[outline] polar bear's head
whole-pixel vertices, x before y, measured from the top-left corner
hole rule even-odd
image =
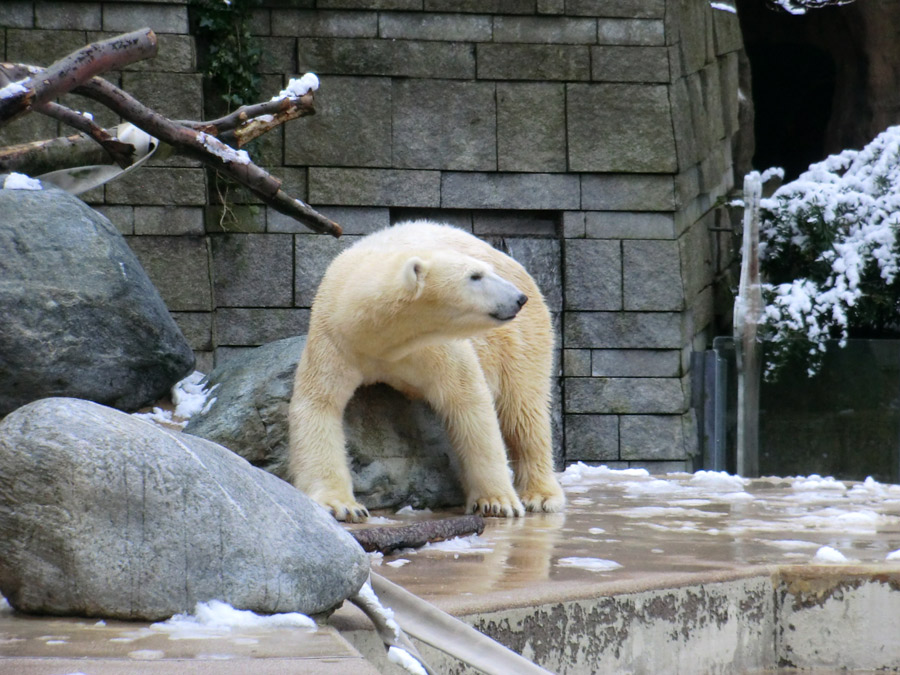
[[[441,327],[459,336],[467,336],[491,329],[514,318],[528,299],[515,285],[498,275],[490,264],[476,258],[454,252],[433,251],[409,256],[403,263],[400,273],[400,283],[406,294],[406,299],[423,325],[423,330],[433,330]]]

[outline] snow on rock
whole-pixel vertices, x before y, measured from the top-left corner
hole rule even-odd
[[[807,477],[796,477],[792,478],[791,486],[793,490],[800,491],[834,490],[844,492],[847,490],[847,486],[843,483],[830,476],[824,478],[816,474],[812,474]]]
[[[596,572],[612,571],[621,568],[622,565],[614,561],[597,558],[572,556],[561,558],[557,561],[557,566],[578,568]]]
[[[42,190],[43,187],[40,181],[23,174],[13,172],[7,175],[3,183],[3,189],[26,190]]]
[[[152,411],[147,413],[133,413],[133,416],[138,417],[157,424],[176,426],[182,428],[186,426],[193,415],[207,412],[216,401],[216,397],[209,398],[218,385],[215,385],[209,389],[206,388],[206,375],[198,371],[195,371],[175,384],[171,390],[171,398],[175,408],[173,412],[159,407],[154,407]]]
[[[197,140],[209,151],[227,163],[232,163],[244,165],[250,164],[251,160],[249,154],[244,150],[237,150],[229,146],[218,139],[204,132],[197,133]]]
[[[314,73],[306,73],[300,78],[295,78],[291,79],[287,86],[277,95],[270,100],[278,100],[284,98],[299,98],[311,91],[316,91],[319,87],[319,79]]]
[[[416,659],[406,650],[396,646],[392,646],[388,648],[387,656],[388,660],[402,668],[413,675],[427,675],[427,672],[420,662]]]
[[[886,556],[884,560],[891,561],[900,561],[900,549],[889,552]]]

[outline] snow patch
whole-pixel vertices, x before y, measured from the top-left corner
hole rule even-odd
[[[207,150],[227,163],[246,165],[250,164],[251,160],[249,154],[244,150],[237,150],[229,146],[218,139],[204,132],[197,132],[197,139]]]
[[[314,73],[307,73],[299,78],[292,78],[288,84],[278,95],[274,96],[271,100],[279,100],[285,98],[299,98],[311,91],[316,91],[319,87],[319,79]]]
[[[836,549],[830,546],[823,546],[818,549],[815,555],[812,559],[812,562],[823,563],[843,563],[848,562],[848,558],[842,553]]]
[[[220,600],[197,603],[193,615],[178,614],[164,622],[153,623],[150,627],[154,631],[166,633],[171,640],[188,639],[203,639],[230,635],[236,629],[249,629],[300,628],[315,630],[317,626],[314,620],[302,613],[285,613],[269,615],[260,615],[248,610],[238,610]]]
[[[557,565],[564,567],[573,567],[597,572],[610,571],[621,568],[622,565],[614,561],[596,558],[586,557],[566,557],[558,560]]]
[[[413,675],[427,675],[427,672],[420,662],[416,659],[406,650],[396,646],[392,646],[388,648],[387,656],[389,661],[399,666]]]
[[[7,175],[3,184],[3,189],[22,190],[42,190],[43,187],[40,181],[23,174],[13,172]]]
[[[0,89],[0,100],[12,98],[28,92],[28,88],[24,87],[21,83],[25,81],[24,79],[19,81],[10,83],[1,88]]]

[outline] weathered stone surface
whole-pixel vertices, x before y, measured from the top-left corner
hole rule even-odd
[[[610,211],[675,211],[674,181],[673,177],[668,175],[638,174],[584,174],[582,178],[582,207],[587,210]]]
[[[385,206],[435,207],[441,204],[441,173],[437,171],[427,171],[384,169],[352,169],[321,167],[310,167],[309,172],[309,201],[313,204]]]
[[[152,206],[148,207],[138,206],[134,210],[134,233],[138,235],[202,235],[204,231],[203,209],[198,207]]]
[[[501,43],[564,44],[595,44],[597,36],[597,23],[595,19],[577,18],[498,16],[494,18],[493,41]]]
[[[552,213],[525,211],[502,211],[475,211],[471,216],[471,224],[464,224],[457,219],[454,224],[483,238],[496,236],[503,237],[510,235],[517,238],[522,237],[556,238],[557,223]],[[443,215],[437,214],[437,220],[447,220]],[[552,264],[559,265],[558,260]]]
[[[609,45],[631,45],[660,46],[665,44],[665,29],[663,20],[633,19],[600,19],[598,23],[598,43]]]
[[[11,0],[13,1],[3,3],[0,7],[0,25],[12,28],[29,28],[33,26],[34,22],[34,18],[33,3],[22,0]]]
[[[566,415],[566,457],[568,461],[602,461],[619,459],[619,432],[617,415],[589,415]]]
[[[565,343],[568,348],[622,348],[679,349],[683,347],[682,341],[681,316],[673,312],[565,312],[564,317],[564,327]]]
[[[524,83],[500,83],[496,84],[497,114],[497,162],[499,171],[536,172],[562,172],[566,170],[565,90],[562,84]]]
[[[682,272],[678,253],[679,247],[677,242],[669,240],[627,240],[622,242],[623,252],[623,266],[624,308],[631,311],[680,311],[684,305],[684,296],[682,288]]]
[[[681,352],[674,350],[613,349],[596,349],[590,351],[589,374],[595,377],[675,377],[680,375]]]
[[[421,9],[422,0],[317,0],[316,5],[321,8],[348,9],[364,9],[373,10],[377,9],[386,10],[410,10]]]
[[[291,234],[230,234],[210,237],[214,277],[214,295],[217,307],[230,306],[287,307],[293,305],[291,288],[293,261]]]
[[[492,21],[489,15],[434,14],[410,13],[381,13],[378,20],[378,28],[380,37],[388,39],[415,40],[433,40],[455,42],[486,42],[492,40]]]
[[[585,81],[590,79],[590,56],[588,46],[556,45],[490,44],[483,43],[476,46],[477,62],[477,75],[479,79],[539,80]]]
[[[390,225],[390,210],[386,208],[342,207],[317,206],[316,210],[336,222],[342,227],[344,235],[367,234]],[[267,229],[271,232],[288,232],[310,234],[309,228],[296,220],[270,209],[267,218]]]
[[[477,173],[447,172],[441,175],[441,206],[448,208],[458,208],[558,210],[578,208],[580,200],[580,188],[578,176],[570,174]]]
[[[599,46],[591,48],[592,70],[592,79],[596,81],[617,82],[655,83],[669,82],[670,74],[668,50],[664,47],[614,46]]]
[[[320,235],[311,234],[295,236],[295,255],[297,262],[295,269],[294,288],[294,305],[300,307],[311,307],[320,282],[328,266],[337,255],[357,241],[358,237],[346,236],[336,239],[328,235]]]
[[[538,239],[522,237],[504,239],[506,252],[524,266],[535,280],[543,295],[549,309],[553,313],[562,311],[561,255],[559,241],[555,239]]]
[[[85,35],[84,31],[68,30],[19,30],[10,28],[7,32],[7,58],[16,62],[47,66],[70,53],[85,46]]]
[[[344,11],[324,11],[300,10],[292,9],[272,9],[272,34],[294,37],[311,37],[374,38],[378,32],[378,12]]]
[[[604,211],[590,211],[585,213],[585,228],[587,237],[601,239],[671,239],[675,237],[675,223],[673,215],[668,213],[644,213]]]
[[[565,392],[565,412],[570,413],[663,414],[679,414],[685,412],[687,406],[680,379],[675,378],[569,378],[566,383]]]
[[[33,613],[153,620],[193,610],[198,601],[220,600],[239,608],[265,613],[296,611],[311,614],[327,611],[357,591],[368,575],[368,559],[356,542],[323,511],[290,485],[252,466],[224,448],[203,439],[163,429],[145,421],[87,401],[55,397],[28,404],[0,422],[0,535],[5,547],[0,562],[0,591],[17,610]]]
[[[212,324],[213,312],[172,312],[173,318],[193,350],[198,351],[209,351],[213,349],[212,334]],[[209,372],[200,368],[198,363],[197,369],[203,372]]]
[[[369,508],[399,507],[408,504],[420,507],[461,504],[463,497],[450,460],[451,449],[440,421],[424,402],[412,402],[387,386],[362,387],[348,405],[344,422],[356,496]],[[221,443],[257,465],[281,477],[286,477],[287,445],[288,440],[287,413],[296,367],[305,345],[305,335],[272,343],[233,357],[209,376],[209,386],[219,385],[215,391],[216,401],[207,413],[191,419],[185,431]]]
[[[212,289],[210,281],[209,254],[206,240],[201,237],[168,237],[147,236],[143,237],[129,237],[128,243],[158,289],[170,310],[175,311],[208,311],[212,309]]]
[[[620,432],[621,458],[631,460],[677,460],[686,458],[682,419],[681,415],[624,415],[620,418]]]
[[[206,204],[206,181],[203,169],[156,167],[145,167],[116,179],[105,186],[107,204],[112,204],[178,206],[194,206]]]
[[[39,3],[35,7],[35,14],[34,19],[36,28],[49,29],[66,29],[99,30],[101,26],[101,5],[97,3],[76,3],[52,1]],[[4,25],[10,25],[0,21]]]
[[[568,140],[569,167],[570,171],[673,173],[676,169],[675,144],[672,129],[668,88],[661,85],[605,84],[569,84],[567,90]]]
[[[199,120],[203,119],[202,102],[202,75],[194,73],[131,72],[127,71],[122,74],[122,88],[145,105],[159,113],[172,119],[182,119]]]
[[[563,375],[566,377],[588,377],[592,375],[591,368],[592,349],[563,349]]]
[[[159,33],[188,33],[188,18],[186,5],[171,4],[138,4],[137,3],[110,4],[104,7],[103,18],[103,30],[121,33],[131,31],[143,26],[147,26]]]
[[[438,169],[468,171],[495,171],[497,162],[495,86],[491,83],[414,80],[398,80],[393,83],[392,92],[393,166],[400,168]],[[458,122],[464,118],[464,125]]]
[[[573,15],[579,15],[605,17],[634,18],[661,18],[665,17],[666,0],[567,0],[566,5],[567,12]]]
[[[242,308],[221,308],[217,313],[217,344],[235,346],[242,345],[257,346],[278,340],[307,333],[309,324],[309,309]]]
[[[567,310],[622,310],[622,260],[620,243],[615,240],[583,239],[566,240],[565,255],[565,301]]]
[[[195,358],[139,262],[112,224],[76,198],[56,189],[39,190],[0,190],[0,351],[0,417],[35,399],[57,395],[74,396],[132,410],[156,399],[192,369]]]
[[[311,38],[298,41],[298,65],[300,71],[312,71],[320,74],[359,75],[456,79],[472,79],[475,75],[475,57],[470,45],[462,43],[396,40]]]
[[[316,92],[316,115],[285,126],[285,160],[287,164],[330,166],[391,167],[391,84],[388,78],[329,77],[326,85]]]

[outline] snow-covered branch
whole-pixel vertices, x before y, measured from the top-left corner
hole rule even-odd
[[[810,9],[822,8],[828,6],[835,6],[849,4],[855,0],[768,0],[770,5],[795,15],[800,15],[804,14]]]

